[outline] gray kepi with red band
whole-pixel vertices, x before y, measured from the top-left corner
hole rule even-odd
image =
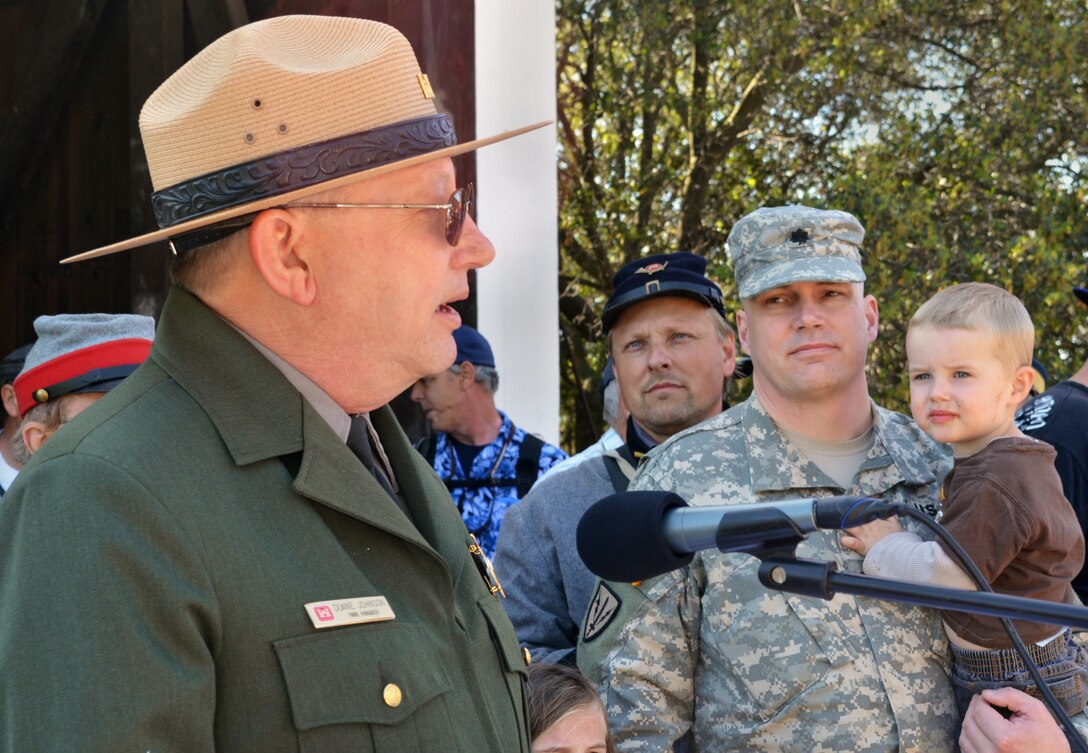
[[[137,368],[148,357],[154,335],[154,321],[151,317],[127,314],[97,314],[68,314],[39,317],[33,322],[38,338],[27,354],[23,370],[13,382],[21,418],[34,407],[70,394],[110,391]]]

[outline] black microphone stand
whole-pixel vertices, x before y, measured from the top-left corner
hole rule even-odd
[[[964,612],[1035,622],[1064,625],[1088,630],[1088,607],[1040,601],[1034,599],[984,592],[958,590],[865,575],[838,572],[836,564],[832,562],[770,556],[763,560],[758,572],[761,583],[768,588],[829,600],[838,592],[907,603],[944,610]]]
[[[786,515],[772,508],[746,510],[740,506],[719,528],[716,544],[720,552],[741,552],[757,557],[763,562],[759,570],[759,580],[768,588],[829,600],[838,592],[902,602],[946,610],[985,614],[991,616],[1076,627],[1088,630],[1088,607],[1060,604],[982,591],[966,591],[872,576],[838,572],[836,563],[795,558],[796,547],[806,536]],[[843,521],[842,529],[867,522],[878,516],[871,514],[867,517]],[[911,508],[896,505],[895,512],[919,519],[922,515]],[[893,507],[886,504],[881,517],[890,517]],[[923,523],[939,529],[928,517]],[[974,564],[965,562],[965,568],[971,573]]]
[[[907,505],[897,504],[861,510],[855,519],[848,513],[838,527],[848,528],[896,513],[914,518],[933,530],[954,552],[982,591],[966,591],[872,576],[838,572],[836,563],[795,558],[796,547],[806,536],[787,516],[773,509],[758,509],[731,516],[718,530],[716,545],[721,552],[743,552],[761,559],[758,578],[766,588],[829,600],[838,592],[947,610],[981,614],[1001,618],[1004,626],[1046,703],[1071,736],[1072,748],[1088,753],[1088,744],[1076,731],[1070,719],[1046,685],[1009,620],[1013,619],[1088,629],[1088,607],[1054,603],[994,593],[975,565],[954,539],[935,522]]]

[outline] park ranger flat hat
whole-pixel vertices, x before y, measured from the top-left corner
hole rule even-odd
[[[741,218],[730,231],[726,244],[741,299],[748,299],[770,289],[799,282],[864,282],[866,277],[861,265],[861,245],[866,231],[853,215],[843,211],[817,209],[800,205],[761,208]]]
[[[225,235],[248,224],[252,215],[319,192],[436,159],[458,155],[548,125],[548,121],[458,144],[450,116],[436,112],[433,90],[408,41],[396,29],[375,21],[353,18],[296,15],[271,18],[234,29],[204,49],[172,75],[148,98],[140,113],[139,124],[154,192],[151,197],[159,230],[64,259],[78,261],[188,235],[188,247]],[[190,234],[203,232],[195,244]]]

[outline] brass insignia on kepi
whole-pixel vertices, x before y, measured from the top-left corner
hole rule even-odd
[[[652,263],[644,267],[639,268],[634,272],[637,274],[654,274],[662,271],[668,266],[668,261],[663,263]]]
[[[429,82],[428,75],[421,73],[417,75],[417,79],[420,85],[423,95],[425,99],[434,99],[434,92]]]

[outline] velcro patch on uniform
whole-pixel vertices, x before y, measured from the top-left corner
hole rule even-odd
[[[598,581],[597,589],[587,611],[584,623],[583,634],[583,642],[589,642],[599,636],[618,614],[621,604],[619,597],[602,581]]]

